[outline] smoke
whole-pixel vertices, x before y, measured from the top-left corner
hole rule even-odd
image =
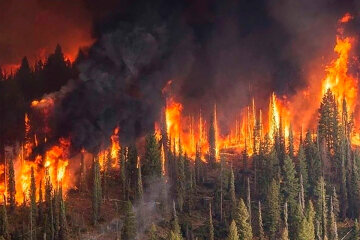
[[[309,82],[322,80],[324,65],[331,56],[335,40],[337,20],[346,12],[356,9],[355,1],[295,1],[268,2],[263,0],[249,1],[178,1],[173,5],[161,0],[150,3],[141,0],[134,3],[122,2],[121,7],[110,10],[104,5],[99,14],[92,14],[94,22],[93,34],[98,39],[88,52],[88,57],[78,64],[79,78],[73,82],[72,90],[66,93],[56,105],[52,122],[55,137],[71,135],[73,146],[77,149],[84,147],[91,151],[95,151],[106,144],[115,126],[120,126],[120,135],[122,143],[129,143],[153,129],[154,122],[159,119],[161,107],[165,104],[161,91],[168,80],[173,80],[172,93],[176,99],[184,104],[184,113],[210,112],[214,103],[218,106],[218,118],[221,128],[221,132],[225,133],[233,116],[255,96],[257,107],[266,108],[268,96],[274,91],[280,95],[285,94],[290,97],[303,89]],[[102,5],[92,5],[90,1],[85,1],[86,8],[91,12]],[[109,1],[110,6],[117,6],[118,1]]]
[[[137,138],[152,130],[154,126],[154,122],[159,119],[161,106],[164,106],[161,91],[166,82],[174,76],[180,76],[187,71],[187,64],[179,65],[178,59],[191,62],[191,52],[187,52],[188,46],[186,37],[174,42],[170,42],[169,26],[154,25],[147,27],[137,24],[132,24],[121,22],[115,31],[103,35],[91,49],[86,60],[79,64],[79,76],[72,91],[66,93],[55,107],[51,122],[55,134],[55,139],[61,136],[71,136],[72,145],[76,150],[84,147],[89,151],[96,151],[103,146],[107,146],[110,137],[115,127],[120,125],[120,134],[121,142],[127,144],[133,142]]]

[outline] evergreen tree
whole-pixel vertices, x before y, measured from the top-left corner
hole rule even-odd
[[[52,193],[53,191],[48,168],[46,168],[45,171],[45,217],[44,221],[45,225],[44,230],[47,239],[54,239],[55,235],[55,229],[54,212],[52,198]]]
[[[249,214],[246,206],[242,198],[240,198],[239,202],[234,218],[235,221],[238,229],[239,237],[240,239],[245,240],[252,240],[253,235],[252,233],[252,229],[249,218]]]
[[[10,240],[11,239],[10,237],[8,225],[8,221],[6,208],[5,204],[2,204],[1,208],[0,217],[0,236],[4,236],[2,237],[6,240]]]
[[[335,186],[334,185],[331,197],[332,198],[333,208],[334,215],[336,220],[337,220],[340,212],[339,200],[338,199]]]
[[[231,210],[231,214],[232,218],[234,216],[237,205],[236,197],[235,193],[235,189],[234,176],[233,168],[231,166],[230,179],[230,187],[229,192],[230,200]]]
[[[238,240],[240,239],[238,233],[236,224],[234,220],[233,220],[230,226],[229,233],[227,240]]]
[[[127,199],[126,198],[126,170],[125,151],[126,151],[123,146],[119,152],[120,156],[119,158],[120,160],[120,178],[122,186],[123,200]]]
[[[289,240],[289,235],[288,218],[288,206],[287,201],[284,206],[284,226],[283,230],[281,234],[281,240]]]
[[[309,240],[314,240],[315,238],[315,228],[314,224],[315,218],[315,212],[313,204],[310,200],[309,202],[306,211],[306,217],[308,225],[307,229],[308,235],[307,235]]]
[[[350,239],[355,240],[360,240],[360,227],[357,219],[355,219],[352,231],[352,238]]]
[[[334,212],[333,200],[331,196],[330,201],[330,213],[329,217],[330,227],[330,240],[338,240],[338,237],[337,224]]]
[[[306,158],[304,149],[302,145],[300,145],[299,148],[297,157],[298,159],[298,176],[302,176],[303,187],[304,191],[304,195],[306,194],[309,188],[308,175],[308,170]]]
[[[101,186],[100,171],[100,167],[98,158],[95,158],[93,164],[93,191],[92,198],[93,218],[93,224],[96,226],[100,217],[100,210],[102,203],[102,191]]]
[[[326,198],[325,185],[324,178],[320,177],[316,187],[316,194],[317,198],[316,209],[316,221],[318,221],[320,225],[319,231],[321,235],[322,239],[328,238],[327,237],[327,213],[328,213],[327,209]]]
[[[126,164],[127,168],[126,174],[127,180],[128,189],[129,191],[138,189],[137,188],[137,174],[138,168],[137,170],[138,155],[137,150],[135,145],[130,145],[128,148],[128,155]]]
[[[108,192],[110,176],[110,172],[112,167],[111,162],[112,161],[110,152],[106,152],[104,162],[103,172],[102,183],[102,196],[104,199],[104,200],[108,199]]]
[[[135,215],[133,211],[133,207],[130,201],[127,201],[126,204],[125,209],[125,213],[124,224],[122,230],[122,239],[131,240],[135,240],[136,238],[137,233],[136,232],[136,222]]]
[[[156,234],[157,229],[156,228],[155,224],[153,223],[151,226],[150,232],[150,236],[149,240],[158,240],[158,238]]]
[[[172,225],[172,229],[169,234],[168,238],[172,240],[182,240],[182,236],[181,231],[179,224],[177,215],[176,211],[175,202],[173,202],[173,214]]]
[[[288,143],[288,154],[291,159],[294,160],[294,155],[295,157],[294,150],[294,139],[292,127],[291,123],[289,128]]]
[[[32,166],[31,170],[30,191],[30,203],[31,213],[31,217],[30,221],[34,224],[36,223],[37,216],[37,212],[36,195],[36,185],[34,173],[34,169]]]
[[[306,137],[304,143],[305,149],[304,147],[307,162],[308,172],[308,182],[309,188],[308,190],[310,194],[310,197],[314,195],[316,191],[315,187],[317,184],[321,175],[322,170],[322,166],[318,147],[317,146],[313,141],[311,137],[311,133],[307,131]]]
[[[15,176],[14,163],[12,158],[9,159],[8,168],[8,189],[7,187],[8,195],[8,199],[10,206],[10,210],[12,211],[14,210],[16,205],[16,201],[15,197],[16,195],[16,191]]]
[[[263,227],[262,212],[261,203],[259,200],[258,205],[258,236],[259,240],[265,240],[264,228]]]
[[[160,148],[158,142],[157,142],[155,134],[151,134],[147,135],[146,140],[145,149],[145,153],[143,165],[143,172],[144,176],[145,184],[150,184],[151,181],[155,179],[160,178],[162,174],[162,170],[161,155]]]
[[[201,168],[202,162],[200,154],[201,154],[200,151],[198,143],[196,146],[195,166],[195,172],[196,184],[199,184],[202,177],[201,176]]]
[[[60,223],[59,234],[59,240],[67,240],[68,238],[68,229],[67,225],[66,212],[65,203],[63,199],[62,188],[60,188],[59,195],[60,199],[59,204],[60,202],[60,215],[59,219]]]
[[[280,219],[280,204],[279,197],[280,191],[278,182],[274,179],[273,179],[268,190],[267,199],[267,205],[266,209],[267,214],[266,215],[267,219],[266,224],[270,234],[270,239],[276,239],[276,235],[279,229]]]
[[[209,124],[209,133],[208,137],[209,149],[209,164],[213,166],[215,164],[216,160],[216,121],[216,107],[214,107],[214,111],[211,115],[210,121]]]
[[[211,203],[209,206],[209,237],[208,239],[210,240],[214,240],[214,229],[212,215]]]
[[[247,180],[247,205],[249,216],[249,220],[251,226],[252,219],[251,208],[251,196],[250,181],[248,177]]]
[[[176,166],[177,168],[176,173],[177,177],[176,186],[176,195],[179,208],[180,212],[184,211],[183,210],[183,208],[185,196],[184,197],[185,191],[185,181],[184,162],[184,157],[182,151],[182,147],[179,139],[179,153],[178,160]]]
[[[283,173],[283,178],[281,186],[281,191],[284,201],[289,203],[291,209],[293,209],[296,203],[296,197],[299,191],[299,187],[297,178],[296,177],[296,173],[294,164],[290,157],[286,155],[284,160]]]

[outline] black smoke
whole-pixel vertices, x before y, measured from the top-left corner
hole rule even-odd
[[[119,8],[107,9],[105,14],[99,14],[94,23],[93,34],[98,40],[89,50],[86,58],[78,62],[79,78],[72,82],[72,90],[63,95],[56,107],[52,123],[55,130],[55,137],[71,135],[74,148],[84,147],[90,150],[95,150],[106,144],[115,126],[120,125],[120,135],[123,142],[128,143],[152,129],[155,121],[159,118],[164,101],[161,90],[169,80],[173,80],[173,95],[185,105],[185,111],[196,112],[201,108],[205,112],[209,111],[215,102],[220,110],[219,118],[222,128],[225,128],[238,109],[247,104],[254,95],[260,100],[257,105],[265,107],[267,103],[267,98],[272,91],[282,94],[292,95],[307,85],[307,72],[318,59],[327,59],[331,53],[335,40],[337,20],[347,12],[358,14],[359,5],[354,1],[326,0],[314,1],[308,0],[300,1],[230,0],[226,1],[204,0],[194,0],[170,1],[159,0],[155,1],[124,1],[114,5]],[[97,6],[86,0],[91,11],[96,12]]]

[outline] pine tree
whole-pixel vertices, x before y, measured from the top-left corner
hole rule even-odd
[[[154,223],[151,225],[150,234],[149,233],[150,237],[149,240],[158,240],[158,238],[156,234],[157,229],[156,228],[155,224]]]
[[[261,203],[259,200],[258,205],[258,236],[259,240],[265,240],[264,228],[263,227],[262,212]]]
[[[209,133],[208,137],[209,149],[209,164],[213,166],[215,164],[216,160],[216,108],[215,106],[214,111],[211,115],[211,116],[209,124]]]
[[[230,226],[229,233],[227,240],[239,240],[239,237],[236,224],[234,220],[233,220]]]
[[[233,169],[231,166],[230,179],[230,188],[229,192],[230,200],[231,210],[231,214],[232,218],[234,216],[237,205],[236,197],[235,192],[234,175]]]
[[[172,225],[172,229],[169,234],[168,239],[175,240],[182,240],[182,236],[181,231],[179,224],[177,215],[176,211],[175,202],[173,202],[173,214]]]
[[[284,226],[283,230],[281,234],[281,240],[289,240],[289,235],[288,218],[288,206],[287,201],[284,206]]]
[[[313,204],[310,200],[309,202],[306,211],[306,217],[308,225],[307,231],[308,233],[308,239],[310,240],[314,240],[315,238],[315,228],[314,224],[315,218],[315,212]]]
[[[355,240],[360,240],[360,227],[357,219],[355,219],[352,231],[352,238],[350,239]]]
[[[316,209],[316,221],[318,221],[320,225],[320,229],[319,229],[322,239],[328,238],[327,237],[327,213],[328,213],[327,209],[326,198],[325,185],[324,178],[320,177],[316,187],[316,194],[317,198]]]
[[[123,200],[127,199],[126,198],[126,170],[125,151],[126,151],[124,147],[121,147],[121,150],[119,151],[120,157],[119,156],[120,162],[120,178],[122,186]]]
[[[100,217],[100,210],[102,203],[102,193],[101,184],[100,171],[100,167],[98,158],[95,158],[93,164],[93,191],[92,198],[93,218],[93,224],[96,226]]]
[[[273,179],[268,190],[267,199],[267,207],[266,205],[267,219],[266,224],[270,234],[270,239],[276,239],[276,235],[279,229],[280,219],[280,204],[279,197],[280,191],[278,182],[274,179]]]
[[[179,139],[179,153],[178,160],[176,166],[177,168],[176,173],[177,177],[176,186],[176,195],[179,208],[180,212],[184,211],[183,210],[183,208],[185,196],[184,197],[185,191],[185,181],[184,162],[184,157],[182,151],[182,147]]]
[[[60,205],[60,215],[59,219],[60,223],[59,234],[59,240],[67,240],[68,238],[68,229],[67,225],[66,212],[65,203],[63,197],[62,191],[62,187],[60,187],[59,195],[60,199],[59,201]]]
[[[334,185],[331,197],[332,198],[333,206],[333,210],[336,221],[337,220],[339,216],[340,210],[339,201],[337,195],[335,186]]]
[[[310,196],[314,195],[316,191],[315,187],[317,184],[321,175],[319,173],[323,172],[322,171],[322,166],[318,147],[317,146],[313,141],[311,137],[311,133],[307,131],[306,137],[304,142],[306,159],[307,160],[308,174],[308,183],[309,187],[308,189]]]
[[[104,166],[103,170],[102,185],[102,196],[104,199],[104,200],[108,199],[108,192],[110,176],[110,173],[112,166],[111,160],[112,161],[110,152],[106,152]]]
[[[286,155],[284,159],[283,174],[283,178],[281,186],[281,191],[284,201],[288,202],[291,209],[293,209],[296,203],[296,198],[299,191],[299,188],[298,181],[296,177],[296,173],[294,164],[290,157]]]
[[[31,214],[31,218],[30,220],[34,226],[35,222],[36,224],[37,215],[38,211],[37,213],[36,195],[36,185],[34,173],[34,169],[32,166],[31,170],[30,191],[30,202]]]
[[[8,225],[8,221],[6,208],[5,204],[2,204],[1,208],[0,217],[0,236],[4,236],[2,237],[6,240],[10,240],[11,239],[10,237]]]
[[[306,158],[304,149],[302,145],[300,145],[299,148],[297,157],[298,159],[298,176],[302,176],[303,187],[304,191],[304,198],[309,188],[308,177],[308,170]]]
[[[137,233],[136,232],[136,222],[135,215],[133,211],[133,207],[130,201],[127,201],[126,204],[125,209],[125,213],[124,224],[122,230],[122,239],[131,240],[135,240],[136,238]]]
[[[52,193],[53,191],[48,168],[46,168],[45,171],[45,220],[44,219],[45,224],[44,231],[45,229],[46,238],[54,239],[55,233],[55,228],[54,213],[52,197]]]
[[[15,176],[14,163],[12,158],[9,159],[8,168],[8,189],[7,187],[8,195],[8,199],[10,206],[10,210],[12,211],[14,210],[16,205],[16,201],[15,197],[16,195],[16,191]]]
[[[236,212],[234,218],[235,221],[238,229],[239,237],[240,239],[245,240],[251,240],[253,236],[252,231],[252,229],[249,218],[249,214],[246,206],[242,198],[240,198]]]
[[[150,182],[156,179],[161,177],[162,173],[161,156],[160,148],[155,135],[154,133],[147,135],[146,140],[145,149],[145,153],[143,165],[143,172],[145,183],[146,184],[150,184]]]
[[[137,170],[138,155],[137,150],[135,145],[130,145],[128,148],[127,160],[126,164],[127,168],[126,174],[127,180],[128,190],[136,190],[137,188],[137,174],[138,168]]]
[[[334,212],[333,200],[331,196],[330,201],[330,213],[329,217],[330,227],[330,240],[338,240],[338,237],[337,224]]]
[[[202,163],[200,153],[199,145],[197,143],[196,148],[195,165],[195,173],[196,183],[199,184],[201,179],[201,167]]]
[[[212,240],[214,240],[214,230],[213,223],[212,214],[211,203],[209,206],[209,238],[207,239]]]
[[[291,159],[294,160],[294,155],[295,157],[294,150],[294,139],[292,127],[291,123],[289,128],[288,143],[288,154]]]
[[[249,220],[251,226],[252,221],[251,206],[251,196],[250,181],[248,177],[247,180],[247,205],[249,216]]]

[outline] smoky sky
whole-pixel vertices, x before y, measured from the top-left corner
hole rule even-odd
[[[98,148],[110,135],[113,128],[119,124],[122,141],[132,141],[152,129],[154,123],[159,117],[164,101],[161,90],[169,80],[173,81],[171,92],[177,100],[184,103],[184,114],[198,112],[201,108],[206,114],[216,102],[218,107],[220,126],[225,129],[238,110],[256,96],[259,107],[266,107],[268,95],[274,91],[279,95],[285,94],[290,96],[306,86],[309,72],[313,68],[323,67],[333,55],[332,51],[336,38],[337,20],[347,12],[358,17],[360,5],[356,0],[343,1],[339,0],[287,0],[271,1],[259,0],[245,1],[190,0],[168,1],[163,0],[145,1],[98,1],[84,0],[73,1],[59,0],[54,3],[62,6],[59,10],[53,9],[51,1],[39,0],[31,0],[38,9],[48,9],[49,16],[58,15],[64,16],[64,11],[68,10],[65,19],[72,19],[61,29],[71,35],[71,29],[77,28],[83,30],[90,26],[88,32],[95,41],[94,45],[88,50],[87,57],[78,64],[80,77],[71,81],[71,89],[61,96],[53,122],[54,128],[57,136],[71,134],[76,147]],[[25,45],[17,38],[25,26],[14,24],[15,29],[5,31],[5,36],[11,36],[20,42],[14,44],[10,43],[12,37],[1,37],[0,50],[10,47],[7,54],[0,54],[0,62],[10,61],[30,52],[32,44]],[[60,17],[54,26],[63,26],[65,22]],[[60,32],[53,28],[49,34],[56,35]],[[49,43],[42,39],[37,46]],[[71,44],[71,36],[63,41]],[[4,16],[0,21],[0,26],[6,21]],[[12,0],[13,5],[23,1]],[[355,26],[351,32],[358,32]],[[31,33],[26,33],[37,40]],[[41,23],[36,27],[41,29]],[[60,45],[62,39],[58,38]]]

